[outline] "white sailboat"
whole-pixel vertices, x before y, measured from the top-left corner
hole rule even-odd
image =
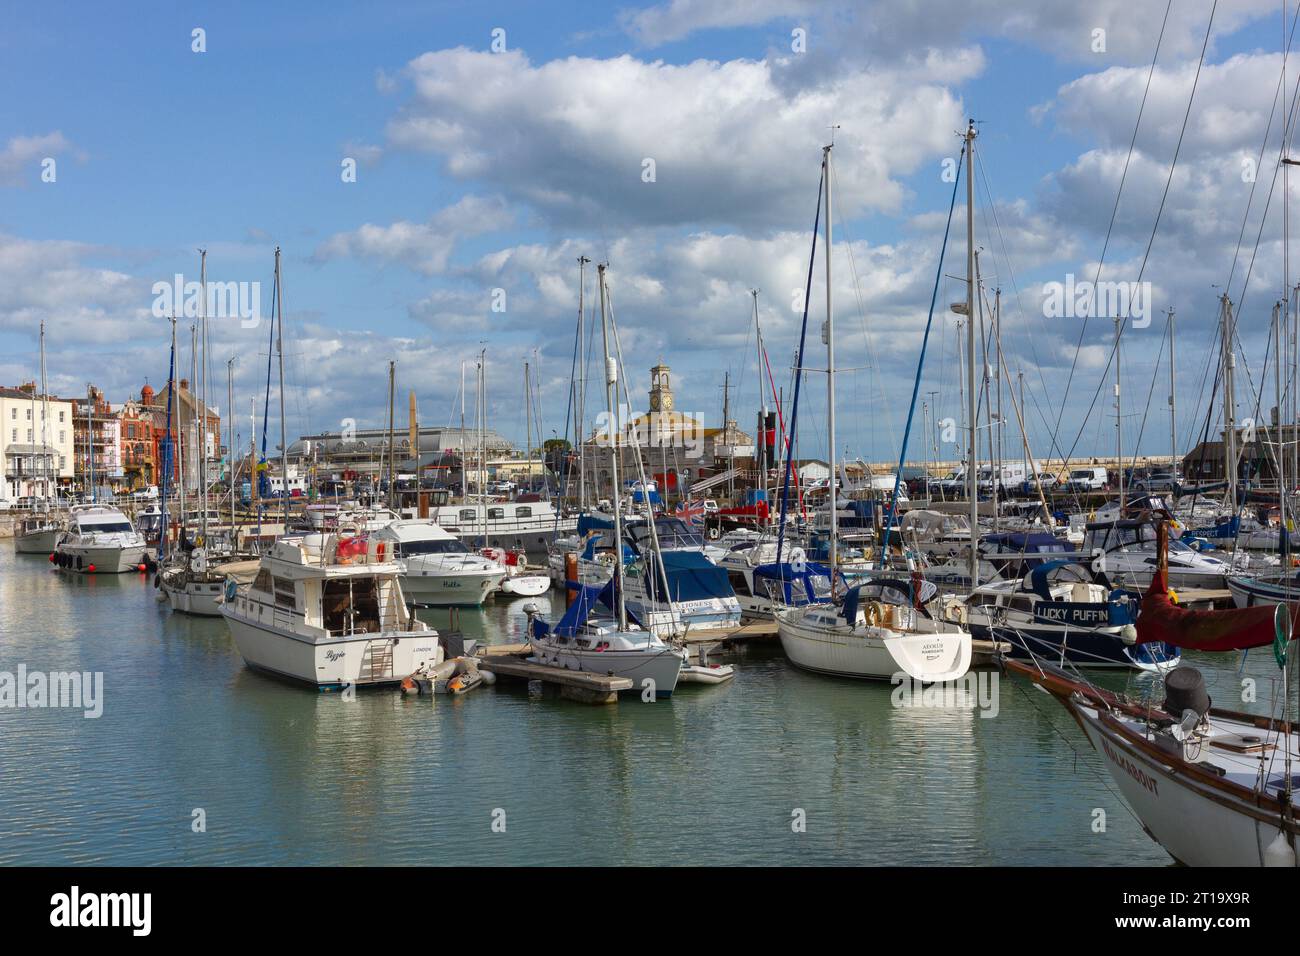
[[[15,530],[14,540],[17,553],[42,554],[50,555],[54,551],[63,528],[61,520],[49,511],[49,503],[52,497],[50,486],[51,449],[48,442],[48,401],[45,370],[45,343],[44,320],[40,325],[40,353],[41,411],[40,446],[38,454],[41,464],[41,493],[32,514],[22,520]],[[32,417],[35,417],[35,398],[33,393],[32,402]]]
[[[685,655],[650,630],[632,626],[625,600],[623,563],[615,560],[612,580],[606,585],[582,586],[562,620],[553,626],[539,619],[533,606],[529,606],[528,639],[536,662],[576,670],[631,678],[638,693],[652,688],[656,698],[670,697],[677,686]],[[615,421],[617,365],[610,351],[604,264],[598,267],[601,302],[601,317],[605,356],[607,405],[611,421]],[[619,472],[619,443],[611,442],[614,542],[622,542],[621,483]],[[594,614],[596,602],[601,593],[615,605],[609,618]]]
[[[934,619],[923,605],[937,590],[933,584],[916,579],[909,585],[890,578],[877,578],[849,590],[841,605],[813,603],[777,609],[778,634],[785,654],[796,666],[819,673],[857,678],[890,679],[901,673],[921,682],[955,681],[969,670],[972,650],[971,635],[958,625]],[[832,230],[831,201],[831,146],[824,147],[823,176],[826,205],[825,236],[828,381],[828,444],[834,459],[835,439],[834,341],[831,293]],[[833,576],[837,568],[835,481],[833,473],[828,489],[830,521],[829,564]]]

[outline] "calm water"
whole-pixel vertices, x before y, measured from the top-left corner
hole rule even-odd
[[[0,864],[817,864],[1165,864],[1169,860],[1127,813],[1095,755],[1060,705],[1021,681],[1002,679],[997,718],[981,718],[971,709],[904,710],[891,707],[891,687],[820,678],[794,670],[775,649],[748,652],[730,686],[686,686],[670,701],[597,707],[553,699],[531,700],[519,684],[482,688],[462,698],[404,698],[395,691],[362,691],[353,701],[276,681],[245,669],[221,620],[189,618],[167,612],[144,575],[81,577],[53,571],[43,558],[14,554],[10,541],[0,541],[0,669],[103,671],[105,710],[98,720],[72,710],[0,709]],[[520,639],[525,599],[460,613],[462,629],[501,641]],[[1235,657],[1208,675],[1216,702],[1228,702],[1236,685]],[[1268,654],[1254,653],[1246,670],[1267,680],[1275,671]],[[1107,832],[1092,833],[1093,808],[1106,810]],[[191,832],[194,808],[206,811],[207,832]],[[806,832],[791,831],[794,809],[806,811]],[[505,811],[506,833],[490,828],[497,809]],[[446,612],[423,612],[432,624],[446,626]]]

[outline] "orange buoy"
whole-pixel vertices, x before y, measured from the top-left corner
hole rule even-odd
[[[96,569],[95,565],[91,564],[89,564],[87,569],[89,573],[93,573],[97,570]]]

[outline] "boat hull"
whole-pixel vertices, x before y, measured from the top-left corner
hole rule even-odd
[[[652,680],[656,698],[671,698],[680,677],[682,658],[674,651],[667,649],[658,651],[642,650],[614,650],[596,651],[567,646],[555,646],[543,641],[531,640],[534,657],[539,663],[568,669],[609,676],[626,677],[633,681],[633,692],[642,693],[648,686],[646,680]]]
[[[48,555],[55,550],[61,533],[60,529],[54,529],[15,535],[15,548],[18,553],[40,554]]]
[[[420,570],[409,567],[401,577],[402,590],[407,604],[426,607],[441,606],[480,606],[488,596],[500,587],[507,574],[504,570],[451,572],[436,570]]]
[[[1200,782],[1192,776],[1175,770],[1171,762],[1160,760],[1103,723],[1094,709],[1076,704],[1071,707],[1119,789],[1147,831],[1179,862],[1191,866],[1262,867],[1265,851],[1282,829],[1268,822],[1268,814],[1244,800]]]
[[[164,580],[161,587],[167,597],[171,609],[176,612],[207,617],[221,617],[224,600],[224,589],[221,583],[187,581],[180,584],[170,585]]]
[[[960,631],[929,633],[899,633],[873,628],[824,627],[803,623],[788,615],[778,616],[778,634],[787,659],[800,668],[824,674],[865,679],[890,680],[901,674],[922,682],[940,682],[958,679],[969,670],[971,655],[971,635]]]
[[[71,544],[64,544],[58,548],[57,553],[66,557],[68,564],[62,569],[79,573],[121,573],[137,571],[144,560],[146,548],[145,544],[122,546],[90,546]]]
[[[223,612],[235,643],[246,664],[251,668],[324,689],[360,686],[395,684],[424,666],[437,664],[438,636],[436,631],[392,632],[314,639],[277,627],[256,623],[235,615],[227,606]],[[369,647],[371,655],[385,652],[390,644],[392,648],[392,666],[380,674],[362,674]]]
[[[1175,649],[1152,651],[1150,645],[1126,645],[1116,633],[1104,631],[1074,630],[1065,632],[1049,628],[1007,627],[988,626],[973,623],[969,625],[973,638],[1004,642],[1010,645],[1009,656],[1016,659],[1046,661],[1058,666],[1067,663],[1077,667],[1098,668],[1123,668],[1162,673],[1178,665],[1180,656]]]

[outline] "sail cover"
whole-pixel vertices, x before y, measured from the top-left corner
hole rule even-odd
[[[1168,596],[1167,569],[1161,568],[1153,576],[1151,584],[1142,600],[1137,626],[1137,644],[1160,641],[1186,649],[1208,651],[1227,651],[1272,645],[1275,637],[1274,621],[1275,609],[1273,605],[1261,605],[1249,608],[1215,611],[1192,611],[1176,606]],[[1300,623],[1300,604],[1289,604],[1293,634]]]

